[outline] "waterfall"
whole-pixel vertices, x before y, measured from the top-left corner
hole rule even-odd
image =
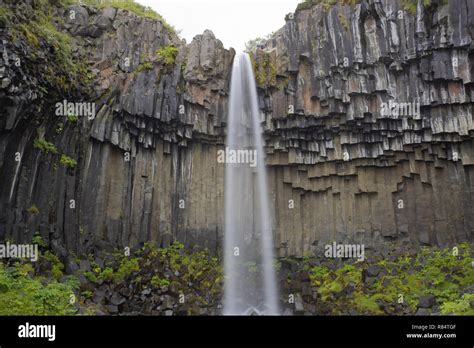
[[[233,315],[260,314],[274,315],[279,313],[278,304],[278,293],[274,263],[273,246],[272,216],[270,209],[261,125],[256,86],[250,59],[246,53],[238,53],[234,59],[232,71],[225,156],[225,241],[224,245],[225,267],[224,314]]]

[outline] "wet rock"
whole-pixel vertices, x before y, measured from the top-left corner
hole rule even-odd
[[[415,315],[420,316],[426,316],[431,314],[431,311],[429,309],[423,308],[418,308],[418,309],[415,314]]]
[[[110,299],[110,303],[114,305],[118,306],[124,303],[125,303],[126,299],[119,294],[115,292],[114,292],[111,298]]]
[[[377,277],[381,271],[383,269],[380,266],[376,265],[371,265],[367,268],[366,272],[367,276],[372,277]]]
[[[426,295],[424,296],[420,296],[418,304],[418,308],[429,308],[433,307],[436,303],[436,298],[432,295]]]
[[[118,311],[118,306],[111,304],[107,305],[105,305],[105,307],[108,311],[109,313],[113,315],[114,314],[118,314],[119,310]]]

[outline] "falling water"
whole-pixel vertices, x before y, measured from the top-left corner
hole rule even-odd
[[[235,154],[234,160],[231,155],[227,156],[225,182],[225,275],[224,314],[235,315],[258,314],[278,315],[278,293],[274,266],[272,224],[269,201],[262,135],[255,80],[249,56],[241,52],[234,59],[231,82],[227,142],[226,144],[227,154]],[[251,154],[256,155],[256,163],[232,163],[239,160],[238,153],[232,151],[240,151],[241,159],[247,154],[247,159],[252,158]]]

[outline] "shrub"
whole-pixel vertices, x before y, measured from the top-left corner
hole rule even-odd
[[[42,137],[43,136],[37,136],[39,137],[34,140],[33,147],[47,154],[50,153],[57,154],[57,152],[58,152],[56,147],[53,143],[49,142]]]
[[[7,267],[2,263],[0,263],[0,315],[71,315],[76,313],[74,305],[70,303],[70,299],[74,292],[74,282],[69,281],[64,283],[34,275],[33,270],[30,264],[25,264],[17,263],[12,267]]]
[[[168,65],[173,65],[175,61],[177,55],[179,51],[177,48],[172,45],[168,45],[170,46],[165,46],[158,49],[156,53],[163,64]]]
[[[40,212],[37,206],[35,205],[37,204],[33,204],[30,208],[27,209],[27,212],[34,215],[38,215]]]
[[[61,155],[60,163],[68,167],[69,168],[74,169],[77,165],[77,161],[68,156],[64,154]]]

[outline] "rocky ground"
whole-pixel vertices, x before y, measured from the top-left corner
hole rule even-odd
[[[12,260],[0,264],[0,314],[7,315],[23,314],[48,315],[54,314],[71,315],[213,315],[220,314],[222,309],[223,271],[221,261],[206,250],[186,250],[181,243],[174,243],[166,248],[156,248],[149,243],[127,256],[123,251],[93,257],[79,258],[71,254],[57,257],[43,245],[40,239],[36,239],[42,246],[42,254],[38,262],[33,264]],[[474,269],[471,244],[460,244],[454,248],[442,249],[425,248],[417,253],[370,256],[362,262],[309,257],[299,258],[280,258],[274,262],[278,273],[282,314],[287,315],[412,315],[447,314],[474,315]],[[248,272],[258,277],[260,270],[256,264],[248,265]]]

